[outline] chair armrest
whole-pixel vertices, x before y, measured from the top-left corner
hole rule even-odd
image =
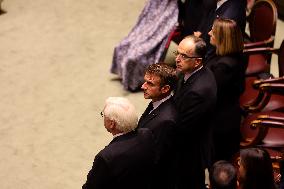
[[[269,102],[272,94],[284,95],[284,77],[279,77],[281,78],[272,78],[264,80],[256,80],[253,85],[254,88],[258,90],[258,94],[256,98],[250,103],[243,106],[243,109],[245,113],[247,113],[260,112]]]
[[[258,119],[253,121],[252,121],[250,125],[251,128],[254,129],[259,127],[270,128],[277,128],[284,129],[284,123],[283,121],[269,120]]]
[[[268,129],[270,128],[266,127],[256,127],[255,125],[259,123],[258,120],[255,120],[250,123],[250,124],[250,128],[253,129],[257,129],[257,133],[256,135],[252,137],[248,137],[246,138],[242,137],[240,144],[241,149],[242,148],[245,148],[255,146],[258,144],[260,144],[267,134],[268,133]],[[252,125],[253,123],[253,126],[251,126]]]
[[[259,88],[261,88],[259,89],[267,92],[268,92],[272,94],[275,94],[284,95],[284,84],[282,83],[263,83],[265,84],[261,84]]]
[[[267,47],[259,47],[257,48],[252,48],[244,49],[243,52],[245,55],[262,54],[268,54],[277,53],[278,51],[278,49],[277,48]]]
[[[260,85],[265,84],[279,83],[284,84],[284,77],[280,77],[276,78],[272,78],[264,79],[255,80],[253,84],[253,88],[255,89],[259,89],[260,87]]]
[[[248,138],[243,138],[240,143],[241,148],[243,148],[255,146],[261,144],[262,144],[263,139],[265,138],[268,132],[269,128],[279,128],[284,129],[284,122],[278,121],[267,120],[255,119],[257,120],[253,120],[250,124],[250,128],[253,129],[257,129],[257,133],[256,136]]]
[[[262,114],[264,115],[260,115],[256,118],[259,120],[269,120],[276,121],[280,121],[284,123],[284,117],[282,116],[278,116],[272,115]]]
[[[244,49],[247,49],[261,47],[265,47],[272,46],[275,38],[274,36],[271,36],[269,39],[261,41],[253,42],[249,42],[244,44]]]

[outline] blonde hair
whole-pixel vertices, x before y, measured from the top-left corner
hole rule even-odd
[[[128,132],[134,130],[137,126],[138,121],[138,117],[136,111],[136,110],[133,104],[131,104],[129,100],[123,97],[110,97],[106,99],[106,104],[104,110],[104,115],[111,120],[115,121],[117,129],[122,132]]]
[[[242,52],[244,47],[242,35],[241,31],[236,22],[230,19],[218,18],[213,23],[212,31],[214,35],[216,42],[216,54],[221,56],[231,54],[237,53],[241,53]]]

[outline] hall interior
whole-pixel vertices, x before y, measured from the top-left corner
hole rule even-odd
[[[0,153],[1,158],[0,167],[0,188],[7,189],[17,188],[26,189],[60,189],[65,188],[74,189],[81,188],[91,167],[95,155],[109,143],[112,138],[105,130],[100,113],[104,106],[105,99],[110,96],[120,96],[127,97],[136,107],[140,116],[149,102],[143,98],[143,92],[133,93],[123,90],[120,80],[109,72],[114,46],[127,35],[135,23],[139,14],[147,0],[110,0],[106,1],[92,0],[59,0],[55,1],[39,0],[3,0],[2,7],[5,12],[0,15],[0,59]],[[284,24],[283,20],[278,20],[274,46],[279,47],[284,37]],[[271,72],[277,76],[277,59],[273,56]]]

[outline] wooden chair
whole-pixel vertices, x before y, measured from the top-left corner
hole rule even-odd
[[[246,87],[244,92],[241,96],[240,99],[240,103],[242,107],[249,105],[257,96],[259,91],[257,88],[262,81],[268,82],[272,82],[274,80],[265,80],[265,78],[273,78],[274,76],[269,73],[266,73],[261,75],[257,75],[259,76],[246,77]],[[280,47],[278,48],[265,47],[259,48],[245,49],[244,52],[247,55],[257,54],[260,53],[265,55],[269,55],[273,54],[277,55],[278,59],[278,67],[279,77],[284,76],[284,40],[283,40]],[[274,100],[278,100],[278,98],[282,98],[284,102],[284,98],[283,96],[279,97],[279,95],[273,95],[269,105],[266,106],[265,109],[270,110],[274,107],[270,105],[273,105]],[[256,84],[253,83],[256,81]]]
[[[255,120],[253,120],[250,124],[250,128],[253,130],[257,130],[257,133],[254,138],[255,139],[250,142],[251,147],[260,147],[265,149],[268,151],[273,162],[274,178],[276,183],[280,183],[281,176],[283,180],[283,172],[284,168],[283,164],[284,160],[284,113],[276,112],[269,112],[268,114],[262,113],[263,114],[257,116]]]
[[[248,17],[247,16],[247,20],[249,31],[249,35],[246,36],[249,42],[245,42],[245,49],[260,47],[273,47],[274,42],[274,38],[276,30],[277,17],[278,17],[277,13],[277,9],[275,3],[271,0],[257,0],[254,4]],[[248,61],[248,66],[246,72],[246,76],[254,76],[260,73],[265,72],[269,72],[270,65],[271,55],[264,54],[258,53],[260,54],[253,54],[249,56]]]
[[[241,131],[242,137],[240,145],[240,148],[259,147],[266,149],[269,153],[273,162],[274,174],[275,182],[278,183],[280,182],[281,174],[283,179],[283,173],[284,165],[283,167],[284,155],[284,102],[280,102],[277,106],[279,107],[273,111],[265,110],[265,107],[271,103],[270,101],[273,95],[277,95],[284,96],[284,77],[279,77],[281,78],[276,78],[264,80],[255,81],[254,86],[259,91],[258,95],[254,100],[244,108],[244,112],[247,112],[241,125]],[[233,159],[233,163],[238,166],[239,155],[237,153]]]
[[[255,124],[260,122],[258,121],[266,121],[275,117],[283,117],[284,122],[284,103],[283,98],[277,101],[275,100],[271,106],[274,107],[265,109],[265,107],[269,105],[273,95],[277,95],[283,97],[284,97],[284,77],[278,78],[265,80],[255,81],[255,87],[258,87],[258,91],[259,91],[258,95],[251,103],[246,105],[247,106],[242,107],[244,112],[245,112],[245,116],[241,126],[242,139],[241,142],[241,147],[249,147],[254,146],[257,144],[264,143],[263,138],[269,136],[267,130],[262,128],[256,129],[252,129],[251,124],[253,123]],[[284,145],[284,129],[283,131],[283,147]]]

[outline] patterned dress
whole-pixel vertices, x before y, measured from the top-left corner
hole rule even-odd
[[[127,90],[134,91],[140,88],[143,83],[144,71],[148,65],[159,62],[162,56],[168,36],[177,22],[178,16],[177,0],[148,0],[143,10],[139,16],[137,23],[127,36],[115,47],[111,69],[111,73],[117,74],[122,80],[123,87]]]

